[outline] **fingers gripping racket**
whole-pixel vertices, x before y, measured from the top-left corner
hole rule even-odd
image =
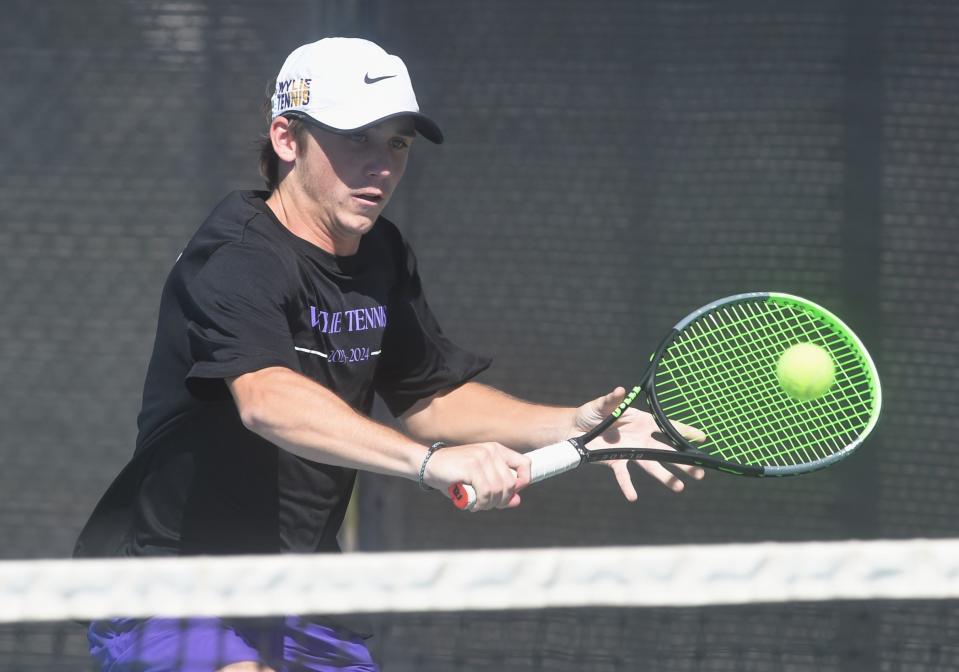
[[[848,456],[862,443],[877,423],[881,406],[881,384],[871,357],[855,334],[832,313],[806,299],[779,293],[747,293],[724,298],[698,309],[676,324],[654,353],[642,377],[613,412],[599,424],[581,436],[529,452],[532,482],[537,482],[590,462],[610,460],[651,460],[704,467],[738,475],[759,477],[797,475],[824,468]],[[786,350],[800,343],[814,345],[826,352],[832,364],[832,381],[818,397],[802,401],[786,392],[776,368]],[[644,448],[588,449],[588,444],[611,426],[642,395],[658,425],[677,450]],[[449,492],[457,508],[470,509],[476,501],[476,492],[468,483],[451,485]],[[706,435],[705,442],[694,442],[684,437],[671,421],[694,427]]]

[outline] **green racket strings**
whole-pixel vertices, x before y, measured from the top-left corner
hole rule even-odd
[[[705,314],[686,327],[665,352],[655,371],[654,387],[659,404],[668,418],[701,429],[708,437],[701,449],[730,462],[768,467],[785,467],[816,462],[843,450],[866,432],[873,422],[876,399],[872,368],[854,336],[825,313],[803,304],[769,298],[765,300],[734,303]],[[786,394],[777,378],[776,363],[785,350],[796,343],[811,343],[826,349],[835,364],[835,381],[825,394],[811,401],[797,401]]]

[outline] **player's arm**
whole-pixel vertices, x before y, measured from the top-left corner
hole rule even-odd
[[[226,380],[242,419],[247,428],[283,449],[312,461],[417,480],[426,450],[424,445],[357,412],[330,390],[302,375],[284,367],[270,367]],[[472,483],[481,495],[479,508],[497,508],[519,504],[515,491],[528,482],[528,459],[496,442],[472,443],[438,451],[428,462],[425,480],[427,484],[445,492],[449,485],[462,481]]]
[[[493,440],[518,450],[534,449],[579,435],[596,425],[616,407],[625,395],[625,390],[618,388],[577,408],[541,405],[518,399],[493,388],[474,382],[469,382],[456,388],[437,394],[414,405],[402,418],[406,429],[413,435],[427,440],[438,437],[449,442],[470,442],[482,440]],[[666,447],[655,437],[659,430],[650,414],[630,408],[615,426],[597,439],[596,447],[614,447],[626,445],[640,447]],[[657,462],[639,461],[638,465],[663,485],[676,492],[684,490],[684,483],[676,474]],[[612,469],[623,495],[631,502],[638,497],[625,461],[605,462]],[[703,479],[704,471],[696,466],[680,465],[674,468],[696,479]]]
[[[517,450],[530,450],[565,439],[574,426],[576,409],[537,404],[519,399],[494,388],[475,382],[468,382],[455,388],[444,391],[416,403],[401,418],[405,428],[413,435],[427,441],[438,438],[451,443],[468,443],[485,440],[496,441]]]

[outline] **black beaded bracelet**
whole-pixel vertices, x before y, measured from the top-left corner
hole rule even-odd
[[[429,447],[420,467],[418,478],[418,483],[421,489],[425,491],[430,491],[434,489],[428,486],[424,483],[425,470],[428,462],[433,453],[446,445],[442,442],[436,442]]]

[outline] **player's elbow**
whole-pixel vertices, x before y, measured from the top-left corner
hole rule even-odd
[[[259,403],[248,395],[234,395],[235,400],[240,419],[244,427],[253,432],[258,433],[264,425],[264,410],[261,403]]]
[[[259,433],[264,424],[262,411],[254,404],[248,401],[236,403],[239,412],[239,416],[244,427],[249,430],[255,433]]]
[[[235,402],[240,419],[245,428],[260,435],[269,424],[269,416],[268,401],[270,396],[266,390],[269,377],[260,372],[253,372],[228,380],[227,383]]]

